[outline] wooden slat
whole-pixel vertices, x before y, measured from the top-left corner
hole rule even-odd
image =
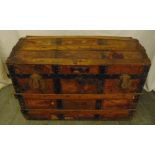
[[[135,50],[135,47],[133,47],[129,49],[126,47],[120,46],[119,44],[115,46],[105,46],[97,45],[95,46],[91,45],[93,46],[89,45],[82,45],[84,46],[79,45],[69,46],[71,45],[57,46],[53,45],[49,46],[50,45],[42,44],[44,45],[35,46],[27,45],[29,46],[23,45],[24,46],[19,49],[21,50],[25,50],[29,51],[36,50],[65,50],[63,51],[68,50],[80,50],[78,51],[82,50],[80,51],[85,50],[91,50],[89,51],[94,50],[118,50],[116,51],[120,50],[122,51],[125,50],[131,50],[131,51]]]
[[[55,58],[56,55],[56,58],[66,58],[83,59],[93,59],[91,58],[100,59],[114,59],[114,55],[116,54],[121,56],[122,57],[117,59],[143,59],[143,55],[138,51],[134,51],[132,54],[131,51],[119,52],[121,51],[94,51],[71,51],[49,51],[39,50],[37,51],[33,50],[31,51],[19,51],[16,53],[16,57],[29,57],[30,59],[33,58]]]
[[[53,114],[65,114],[70,115],[68,114],[78,115],[93,114],[91,115],[99,114],[103,115],[102,114],[114,112],[115,113],[116,111],[116,113],[118,112],[119,114],[119,110],[117,109],[118,110],[114,109],[112,109],[108,110],[110,109],[102,110],[82,110],[84,111],[80,110],[64,110],[60,109],[62,110],[52,109],[45,109],[42,111],[46,112]],[[135,111],[135,109],[120,109],[120,111],[125,111],[123,112],[128,111]],[[34,109],[31,111],[41,111],[40,109]]]
[[[119,98],[124,99],[134,99],[134,97],[139,95],[142,93],[136,93],[120,94],[35,94],[21,93],[17,93],[14,95],[18,96],[18,95],[22,96],[27,99],[65,99],[69,100],[73,99],[77,100],[78,99],[91,99],[89,100],[94,99],[121,99]]]
[[[7,61],[7,64],[45,64],[68,65],[92,65],[125,64],[150,64],[150,62],[146,54],[145,55],[145,50],[140,44],[137,40],[130,37],[116,37],[106,36],[108,37],[102,36],[33,36],[29,36],[21,39],[17,44],[13,50],[12,53]],[[110,53],[117,52],[113,55],[111,54],[107,56],[104,56],[104,51],[107,55],[107,51],[112,52]],[[63,52],[57,51],[55,55],[55,50],[59,50],[63,51]],[[59,38],[60,42],[56,43]],[[92,55],[97,56],[92,58]],[[66,51],[66,55],[65,53],[64,51]],[[102,56],[99,54],[103,54]]]
[[[30,39],[24,38],[24,41],[20,47],[21,50],[61,50],[65,50],[69,49],[69,50],[73,49],[82,50],[87,50],[85,49],[91,50],[96,49],[101,50],[112,49],[116,50],[117,48],[118,50],[125,49],[131,49],[129,50],[139,49],[140,45],[136,39],[119,39],[110,37],[106,38],[107,37],[96,38],[95,36],[90,38],[89,37],[77,38],[75,36],[73,37],[66,37],[68,38],[61,37],[43,38],[36,37],[35,39]],[[54,41],[57,39],[61,40],[61,44],[58,45],[54,43],[56,42]],[[106,41],[105,43],[98,44],[98,39]]]
[[[133,64],[140,65],[150,65],[150,61],[147,59],[127,59],[123,60],[123,59],[109,61],[109,59],[74,59],[76,60],[72,59],[56,58],[30,58],[32,59],[25,57],[26,58],[18,57],[14,57],[9,59],[8,59],[7,63],[10,64],[48,64],[65,65],[101,65],[124,64],[130,64],[135,65]]]

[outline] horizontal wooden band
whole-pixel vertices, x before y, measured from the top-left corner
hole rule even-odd
[[[147,59],[123,59],[115,60],[111,61],[107,59],[77,59],[76,62],[72,59],[59,58],[30,58],[32,59],[19,57],[13,58],[15,57],[7,59],[7,63],[8,65],[11,64],[47,64],[64,65],[110,65],[119,64],[123,64],[128,65],[126,64],[139,65],[150,65],[150,61]]]
[[[64,110],[48,109],[41,110],[37,109],[32,109],[34,110],[30,110],[32,112],[36,112],[34,111],[38,112],[37,111],[50,113],[51,114],[67,114],[67,115],[71,114],[76,115],[89,114],[96,115],[94,114],[99,114],[103,115],[101,114],[105,115],[103,114],[108,113],[114,112],[114,113],[116,112],[117,114],[117,111],[113,109],[111,110],[107,109],[109,110]],[[121,110],[123,112],[127,111],[129,112],[137,110],[135,109],[119,109],[118,114]],[[22,109],[23,113],[25,110],[25,112],[29,112],[29,110],[29,109]]]
[[[78,100],[83,99],[91,99],[89,100],[94,99],[135,99],[135,97],[143,93],[141,93],[121,94],[36,94],[20,93],[16,93],[15,96],[22,96],[26,99],[47,99],[45,100],[52,99],[65,99],[69,100],[80,99]]]

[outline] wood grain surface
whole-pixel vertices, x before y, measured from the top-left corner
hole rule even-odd
[[[15,89],[15,95],[18,99],[21,106],[21,111],[27,119],[62,119],[66,120],[71,119],[113,119],[130,118],[135,110],[139,96],[141,93],[150,65],[150,61],[146,54],[144,47],[140,44],[138,40],[130,37],[82,36],[28,36],[24,38],[21,38],[17,44],[14,47],[6,63]]]

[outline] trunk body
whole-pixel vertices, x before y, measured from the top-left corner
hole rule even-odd
[[[66,37],[62,36],[58,37],[54,36],[37,37],[33,36],[29,36],[21,39],[13,49],[7,61],[7,64],[14,87],[15,91],[15,95],[18,99],[21,107],[21,110],[27,119],[108,119],[121,119],[130,118],[136,109],[136,105],[140,94],[141,94],[142,90],[150,65],[150,61],[146,55],[145,50],[137,40],[129,37],[110,37],[94,36],[90,37],[86,36],[70,36]]]

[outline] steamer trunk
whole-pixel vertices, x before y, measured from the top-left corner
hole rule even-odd
[[[144,83],[150,66],[150,61],[147,56],[144,49],[138,40],[128,37],[122,37],[84,36],[71,36],[65,37],[47,36],[43,37],[37,36],[29,36],[21,39],[13,49],[7,61],[8,68],[15,90],[15,95],[18,99],[21,107],[21,111],[27,119],[108,119],[121,119],[130,118],[136,109],[136,105],[140,94],[141,94]]]

